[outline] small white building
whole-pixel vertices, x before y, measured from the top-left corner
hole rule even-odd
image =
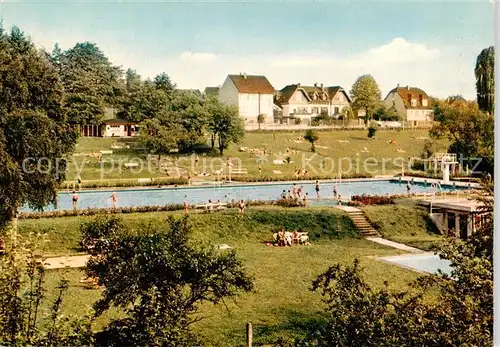
[[[220,88],[218,93],[220,102],[227,105],[234,105],[238,107],[240,116],[244,119],[246,124],[257,123],[257,118],[259,114],[264,114],[264,123],[274,123],[273,108],[273,97],[275,90],[265,76],[241,74],[239,75],[228,75],[222,86]]]
[[[345,90],[339,86],[324,87],[323,84],[311,86],[303,86],[299,83],[285,86],[284,88],[276,92],[275,103],[281,108],[283,119],[291,118],[294,119],[300,118],[303,123],[310,123],[311,119],[323,113],[325,113],[335,118],[339,117],[344,107],[349,106],[351,101],[349,96]]]
[[[420,89],[415,87],[399,87],[399,85],[390,91],[384,101],[384,105],[388,108],[393,108],[400,114],[404,116],[406,121],[410,122],[415,126],[427,123],[433,121],[434,118],[432,105],[427,93]]]
[[[81,136],[94,137],[125,137],[136,136],[138,132],[139,127],[137,122],[133,122],[121,119],[110,119],[103,122],[99,125],[86,125],[82,127],[81,132]]]

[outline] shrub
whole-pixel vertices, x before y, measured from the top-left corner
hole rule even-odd
[[[368,129],[368,136],[369,138],[373,138],[375,136],[376,132],[378,129],[378,125],[377,123],[372,121],[369,126]]]
[[[364,195],[356,195],[352,196],[351,200],[355,202],[357,202],[361,205],[381,205],[394,204],[394,200],[392,196],[386,196],[368,195],[362,194]]]
[[[301,124],[301,119],[299,118],[295,118],[294,123],[297,125]]]

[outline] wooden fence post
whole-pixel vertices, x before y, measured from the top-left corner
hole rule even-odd
[[[252,347],[253,332],[252,325],[250,322],[247,322],[246,325],[247,343],[247,347]]]

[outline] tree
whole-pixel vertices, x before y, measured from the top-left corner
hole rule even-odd
[[[259,131],[261,127],[261,124],[265,122],[265,120],[266,116],[263,114],[259,114],[257,118],[258,126]]]
[[[172,94],[170,103],[168,109],[174,122],[180,125],[180,132],[178,138],[178,146],[180,150],[186,152],[190,151],[199,144],[206,142],[205,133],[209,119],[209,112],[202,99],[191,93],[179,91],[177,91]]]
[[[387,107],[383,105],[377,109],[373,116],[373,119],[383,121],[398,121],[402,119],[402,117],[397,111],[394,107]]]
[[[139,83],[137,82],[138,75],[135,76],[129,73],[126,77],[126,90],[119,106],[118,116],[121,118],[132,121],[139,122],[149,119],[155,118],[159,114],[165,110],[169,104],[169,98],[165,92],[161,89],[157,88],[153,82],[149,80]]]
[[[475,171],[482,170],[493,175],[494,155],[494,124],[493,117],[489,116],[478,109],[478,105],[474,102],[465,102],[458,100],[452,102],[440,101],[435,103],[434,112],[434,118],[437,122],[431,129],[430,134],[433,139],[447,138],[451,143],[449,147],[449,152],[457,154],[457,157],[464,159],[464,163],[468,164],[472,169],[476,164],[477,160],[481,161]]]
[[[495,88],[494,67],[495,55],[493,46],[483,49],[477,58],[475,69],[477,100],[480,110],[493,114],[494,110],[494,98]]]
[[[114,346],[191,346],[200,344],[199,338],[189,329],[193,323],[202,319],[197,313],[200,305],[206,303],[218,304],[228,298],[234,298],[241,292],[247,292],[253,289],[252,279],[246,274],[242,264],[234,251],[220,251],[212,246],[196,244],[191,239],[191,231],[187,217],[180,219],[169,218],[159,231],[146,225],[139,235],[130,236],[121,219],[115,218],[98,217],[97,219],[82,226],[82,234],[88,245],[85,249],[92,255],[87,264],[87,274],[95,278],[106,288],[101,298],[94,304],[97,317],[114,306],[124,311],[124,317],[113,320],[104,330],[96,335],[97,345]]]
[[[349,106],[344,106],[341,111],[341,115],[343,123],[343,126],[345,126],[345,122],[346,120],[350,120],[354,118],[354,113],[351,107]]]
[[[172,94],[176,87],[174,83],[173,84],[170,78],[167,74],[163,72],[155,77],[154,80],[154,84],[156,88],[161,90],[165,92],[168,95]]]
[[[174,122],[168,111],[165,111],[156,118],[148,119],[141,123],[140,129],[137,142],[137,147],[145,149],[148,153],[153,154],[158,156],[158,170],[161,166],[161,155],[168,155],[173,150],[178,148],[179,133],[181,132],[180,126]]]
[[[326,307],[327,319],[326,324],[310,334],[306,341],[299,342],[295,345],[336,346],[485,346],[492,344],[493,330],[493,262],[492,187],[488,185],[484,187],[487,195],[483,200],[485,204],[483,212],[487,214],[487,223],[465,242],[451,236],[439,251],[440,257],[450,261],[452,270],[450,275],[442,273],[422,276],[412,283],[410,290],[393,292],[389,290],[386,282],[381,289],[374,289],[364,280],[357,260],[350,266],[334,265],[313,282],[312,290],[320,290]],[[426,296],[432,293],[433,301]]]
[[[82,125],[87,124],[98,124],[104,115],[106,106],[115,107],[118,103],[118,97],[122,92],[122,87],[119,81],[121,74],[120,68],[112,65],[102,51],[98,48],[96,44],[88,42],[78,43],[72,48],[59,55],[58,60],[61,67],[61,77],[67,97],[66,98],[66,106],[68,113],[68,117],[70,122]]]
[[[92,335],[88,319],[75,319],[62,315],[61,310],[64,298],[68,288],[68,281],[63,278],[55,289],[57,294],[49,309],[43,309],[47,304],[46,300],[47,288],[44,282],[45,276],[45,270],[40,264],[40,260],[36,255],[35,245],[38,240],[25,240],[13,235],[7,254],[0,258],[0,343],[5,346],[87,346],[92,344]]]
[[[379,87],[374,78],[370,75],[362,75],[356,80],[351,89],[350,94],[353,101],[351,105],[356,115],[360,110],[365,112],[364,120],[366,125],[371,118],[374,112],[379,108],[381,97],[381,93]]]
[[[368,130],[368,136],[369,138],[373,138],[375,136],[376,132],[378,129],[378,125],[375,121],[371,121]]]
[[[10,220],[15,230],[18,210],[26,204],[33,208],[41,209],[55,200],[58,186],[65,178],[67,157],[73,151],[77,136],[76,132],[68,126],[63,105],[63,88],[59,81],[59,76],[56,68],[43,53],[37,51],[36,47],[18,28],[14,28],[9,35],[0,30],[0,65],[2,72],[0,76],[0,145],[0,248],[2,248],[2,230]]]
[[[208,127],[212,135],[212,146],[217,139],[220,155],[223,155],[224,150],[227,149],[230,143],[238,143],[244,136],[244,126],[243,119],[239,116],[239,112],[237,107],[231,105],[231,106],[221,104],[218,100],[212,100],[208,107],[210,113]]]
[[[313,130],[312,129],[308,129],[305,134],[304,137],[305,140],[311,143],[311,151],[314,152],[315,152],[315,142],[318,141],[319,137],[317,133]]]

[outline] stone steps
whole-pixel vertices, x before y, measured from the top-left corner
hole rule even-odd
[[[358,211],[346,211],[348,215],[353,222],[356,228],[363,237],[375,237],[380,236],[378,232],[375,230],[361,210],[356,210]]]

